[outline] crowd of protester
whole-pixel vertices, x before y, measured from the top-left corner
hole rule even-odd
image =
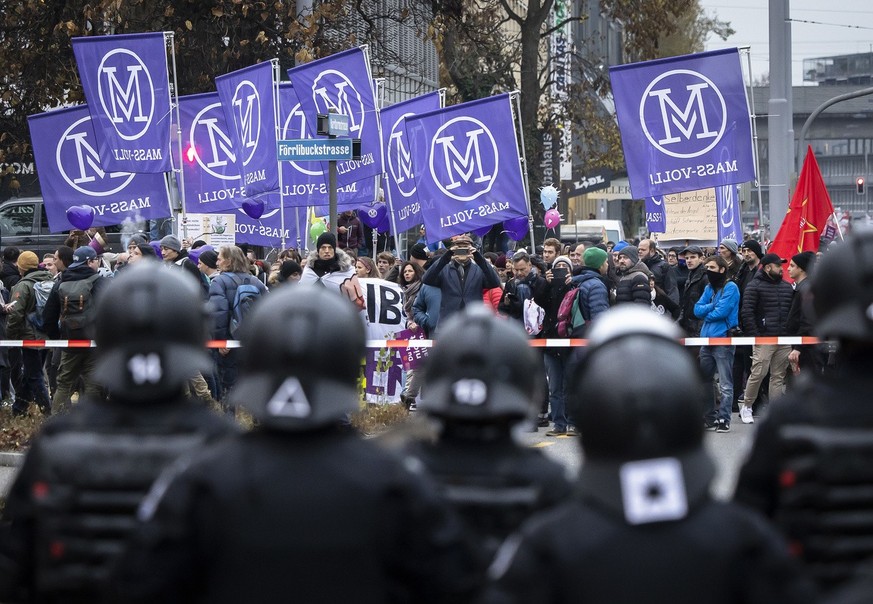
[[[184,241],[171,234],[151,242],[135,234],[121,253],[111,254],[79,236],[44,258],[6,247],[1,270],[5,339],[95,339],[97,349],[3,348],[1,388],[14,413],[27,413],[30,405],[56,417],[33,445],[0,526],[0,594],[14,601],[264,601],[286,597],[286,577],[307,568],[295,585],[302,600],[536,602],[541,601],[812,602],[817,588],[833,602],[865,601],[864,559],[873,555],[861,517],[870,479],[855,457],[868,454],[866,423],[852,423],[863,380],[814,389],[838,371],[829,345],[682,346],[679,337],[831,335],[841,341],[845,366],[864,371],[873,339],[867,290],[852,284],[853,275],[815,281],[818,254],[806,251],[784,260],[754,240],[660,250],[654,239],[566,246],[552,237],[536,249],[482,254],[477,237],[462,233],[436,245],[419,240],[403,254],[357,255],[354,215],[343,214],[341,237],[325,231],[308,254],[283,249],[270,264],[249,248]],[[406,327],[437,340],[424,369],[406,372],[401,401],[441,425],[437,439],[402,444],[403,463],[352,436],[347,415],[360,405],[356,388],[365,341],[360,312],[367,305],[360,279],[382,279],[398,284]],[[737,488],[740,504],[713,501],[708,490],[715,471],[702,446],[704,431],[729,432],[734,414],[745,424],[768,414],[770,401],[784,395],[801,413],[772,408],[784,431],[766,422]],[[556,465],[513,440],[516,426],[555,437],[579,437],[586,459],[574,489]],[[232,424],[205,420],[182,403],[209,403],[231,415],[242,405],[255,417],[255,430],[240,437]],[[873,236],[852,248],[837,244],[829,271],[873,251]],[[81,501],[47,499],[54,482],[82,489]],[[848,394],[836,416],[820,407],[842,387]],[[339,559],[359,581],[328,581]],[[201,344],[206,338],[244,343],[206,353]],[[853,522],[850,533],[816,518],[823,508],[835,522]],[[539,353],[525,342],[532,337],[559,340]],[[90,539],[111,525],[114,537],[93,548]],[[126,488],[124,506],[100,481]],[[120,519],[139,503],[138,525]],[[572,347],[566,338],[588,338],[589,347]],[[819,490],[792,492],[796,481]],[[201,306],[209,316],[200,334]],[[91,524],[65,524],[80,515]],[[80,551],[63,549],[76,538]],[[631,571],[640,581],[621,581]]]

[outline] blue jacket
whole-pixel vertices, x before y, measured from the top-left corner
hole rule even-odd
[[[579,296],[578,300],[586,323],[591,321],[599,315],[609,309],[609,294],[608,289],[597,270],[583,266],[581,274],[573,278],[573,283],[578,283],[579,291]]]
[[[426,336],[431,337],[436,327],[440,317],[441,293],[440,289],[431,285],[422,284],[413,304],[413,314],[414,320],[424,331]]]
[[[729,329],[738,325],[739,303],[740,296],[738,286],[729,280],[714,296],[712,286],[707,284],[701,297],[694,307],[695,316],[704,320],[700,333],[700,337],[725,337]]]
[[[230,328],[234,300],[236,296],[237,284],[231,274],[241,279],[243,283],[249,283],[256,286],[263,296],[267,291],[263,283],[251,274],[243,273],[222,273],[211,281],[209,293],[209,302],[211,306],[212,325],[211,330],[212,339],[222,340],[231,339]]]

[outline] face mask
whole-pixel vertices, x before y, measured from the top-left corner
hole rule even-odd
[[[686,260],[682,258],[681,257],[678,261],[679,265],[682,266],[686,266]]]
[[[711,286],[715,288],[718,288],[725,284],[727,273],[711,271],[707,270],[707,277]]]

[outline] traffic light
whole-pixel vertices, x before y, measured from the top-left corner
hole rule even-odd
[[[856,180],[856,193],[859,195],[865,195],[865,177],[857,177]]]

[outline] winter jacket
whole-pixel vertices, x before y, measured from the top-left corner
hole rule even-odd
[[[319,275],[314,268],[318,259],[318,250],[313,250],[309,255],[300,280],[300,284],[319,284],[336,290],[347,297],[360,310],[365,309],[365,300],[362,288],[355,271],[355,261],[352,256],[340,249],[336,249],[334,266],[323,274]]]
[[[572,280],[569,285],[553,278],[551,282],[545,281],[545,286],[538,295],[534,296],[534,300],[544,311],[543,329],[538,337],[545,338],[558,338],[559,336],[557,329],[558,318],[558,312],[561,304],[566,293],[576,287]],[[557,349],[546,349],[547,354],[553,352]]]
[[[512,278],[507,282],[502,294],[498,307],[499,311],[507,316],[523,323],[524,300],[529,299],[538,300],[547,285],[546,279],[533,267],[527,277],[520,281],[516,278]]]
[[[441,292],[439,288],[425,284],[422,285],[413,304],[413,314],[415,322],[424,330],[426,336],[431,337],[435,330],[440,318]]]
[[[3,262],[2,266],[0,266],[0,279],[6,289],[11,291],[12,287],[21,279],[20,273],[17,266],[14,262]]]
[[[646,265],[653,275],[656,286],[660,287],[663,291],[674,303],[678,304],[680,299],[678,287],[676,283],[675,276],[670,266],[660,254],[646,258],[642,262]]]
[[[685,331],[688,337],[695,337],[699,336],[702,322],[694,313],[694,306],[702,295],[705,288],[708,283],[705,267],[701,264],[696,268],[688,273],[688,277],[685,286],[680,302],[680,313],[678,321],[679,326]]]
[[[38,332],[28,319],[27,315],[36,309],[36,296],[34,292],[34,284],[38,282],[51,281],[51,274],[45,270],[35,269],[30,271],[12,288],[10,301],[17,301],[10,311],[7,318],[7,337],[14,339],[32,340],[44,337],[43,333]]]
[[[714,291],[711,285],[707,284],[701,297],[694,307],[695,316],[703,320],[700,332],[700,337],[725,337],[729,329],[738,325],[739,291],[735,283],[728,281],[720,290]]]
[[[651,273],[644,263],[641,261],[629,269],[627,273],[620,274],[620,279],[616,288],[616,304],[626,303],[631,302],[651,306],[651,291],[649,283],[649,277]]]
[[[483,290],[483,299],[484,303],[496,312],[499,310],[499,304],[504,292],[503,288],[499,287]]]
[[[810,286],[810,280],[807,278],[796,284],[794,298],[793,296],[786,327],[786,334],[793,336],[809,336],[813,335],[813,322],[803,307],[803,298],[805,294]]]
[[[745,290],[742,308],[742,324],[744,335],[749,336],[763,336],[786,335],[788,316],[794,294],[792,286],[780,277],[776,282],[766,274],[763,270],[759,270]]]
[[[267,291],[263,283],[249,273],[222,273],[210,283],[209,300],[213,320],[211,330],[213,339],[222,340],[232,339],[230,332],[230,322],[232,317],[233,305],[238,286],[237,281],[232,277],[237,277],[241,282],[255,285],[263,296]]]
[[[361,246],[361,242],[363,235],[363,228],[359,218],[353,215],[349,216],[341,213],[337,220],[337,227],[347,227],[347,233],[337,233],[337,240],[339,248],[346,249],[356,250]]]
[[[583,266],[579,275],[573,279],[573,282],[578,285],[579,291],[578,302],[587,325],[599,315],[609,309],[609,294],[607,285],[599,272],[595,269]]]
[[[482,301],[483,290],[500,286],[500,278],[492,267],[478,251],[473,254],[473,260],[466,265],[466,275],[462,283],[457,262],[452,261],[452,254],[448,252],[442,255],[439,260],[427,270],[422,278],[423,283],[441,289],[440,319],[444,320],[470,303]]]

